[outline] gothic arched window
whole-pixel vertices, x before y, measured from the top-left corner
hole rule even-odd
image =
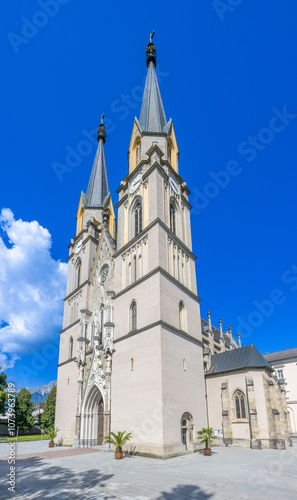
[[[185,331],[187,331],[186,311],[183,301],[180,301],[179,306],[179,326],[180,330]]]
[[[130,330],[132,331],[137,329],[137,305],[135,300],[134,299],[130,307]]]
[[[76,287],[79,287],[81,283],[81,261],[79,258],[76,265]]]
[[[138,200],[134,208],[134,214],[135,232],[135,236],[139,235],[142,231],[142,202],[139,200]]]
[[[133,281],[136,281],[137,279],[137,262],[136,255],[134,255],[133,262]]]
[[[139,141],[136,146],[136,166],[140,163],[141,159],[141,142]]]
[[[73,355],[73,337],[71,336],[69,340],[69,356],[68,354],[69,359],[72,359]]]
[[[175,235],[176,231],[176,209],[174,203],[172,203],[174,202],[170,203],[170,229]]]
[[[245,397],[243,392],[239,390],[237,390],[234,394],[235,408],[236,414],[236,418],[239,419],[245,419],[246,417],[246,412]]]

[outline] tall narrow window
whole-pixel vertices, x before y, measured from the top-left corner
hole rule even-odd
[[[136,166],[140,163],[141,159],[141,142],[139,142],[136,147]]]
[[[174,233],[176,233],[176,212],[175,207],[173,203],[171,203],[170,206],[170,230]]]
[[[135,300],[134,300],[131,305],[130,308],[130,330],[132,331],[137,329],[137,305]]]
[[[187,331],[186,318],[186,310],[183,301],[180,301],[179,306],[179,326],[180,330],[185,331]]]
[[[81,261],[80,258],[77,262],[76,269],[76,287],[79,287],[81,283]]]
[[[245,397],[242,391],[238,390],[237,390],[234,395],[235,404],[236,418],[239,419],[245,419],[246,417]]]
[[[69,359],[72,359],[73,355],[73,338],[71,335],[69,342]]]
[[[139,235],[142,231],[142,205],[141,201],[137,201],[137,202],[134,209],[135,227],[135,236]]]
[[[133,270],[133,280],[136,281],[137,279],[137,266],[136,255],[134,255],[133,262],[134,269]]]

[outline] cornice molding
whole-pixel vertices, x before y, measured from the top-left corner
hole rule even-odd
[[[59,333],[61,334],[68,330],[77,324],[80,323],[80,319],[77,320],[69,325],[65,328],[60,331]]]
[[[197,257],[193,253],[170,229],[158,216],[156,219],[143,229],[143,230],[140,234],[133,238],[127,243],[114,253],[114,259],[120,255],[125,252],[136,243],[140,239],[147,235],[148,231],[150,231],[154,226],[158,224],[167,232],[168,236],[178,244],[185,252],[190,257],[195,261]]]
[[[189,295],[196,301],[200,303],[201,299],[194,293],[179,281],[166,271],[162,268],[159,266],[148,273],[124,289],[114,295],[114,300],[121,296],[127,292],[140,284],[154,275],[158,273],[162,274],[166,278],[171,281]]]
[[[85,280],[81,285],[74,290],[63,299],[64,303],[67,299],[68,300],[74,295],[82,289],[86,284],[90,284],[90,280]]]
[[[154,328],[158,326],[163,326],[161,327],[165,328],[173,333],[190,341],[198,345],[202,348],[203,348],[203,342],[196,338],[183,331],[178,329],[171,325],[161,320],[156,322],[155,322],[145,326],[143,328],[128,332],[128,334],[122,336],[117,339],[114,340],[114,344],[118,343],[131,337],[142,333],[150,329]]]

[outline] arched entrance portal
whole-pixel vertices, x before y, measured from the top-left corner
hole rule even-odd
[[[193,444],[193,427],[194,429],[193,419],[192,415],[190,413],[186,412],[187,413],[184,413],[181,419],[181,439],[182,443],[185,447],[187,450],[192,448]]]
[[[98,445],[102,445],[103,441],[105,427],[106,427],[105,423],[104,400],[102,395],[98,387],[94,385],[89,393],[84,406],[81,417],[81,429],[80,444],[86,447]],[[107,414],[105,418],[109,418]]]

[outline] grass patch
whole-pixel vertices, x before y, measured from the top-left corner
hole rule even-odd
[[[17,442],[34,441],[40,441],[41,439],[41,435],[39,434],[37,435],[30,435],[18,436]],[[0,440],[6,439],[8,440],[4,442],[15,442],[16,440],[16,438],[15,437],[7,436],[0,436]],[[46,440],[50,439],[48,435],[47,434],[43,434],[42,436],[42,440]]]

